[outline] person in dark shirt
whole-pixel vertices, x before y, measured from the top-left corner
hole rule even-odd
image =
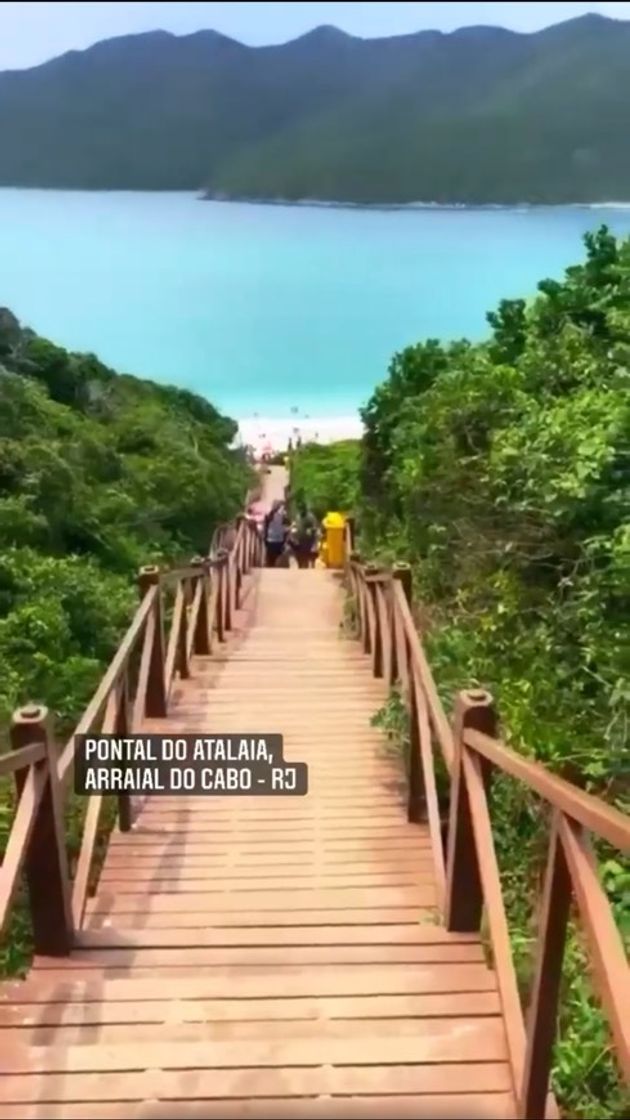
[[[305,569],[314,566],[317,554],[318,540],[318,528],[316,519],[313,513],[302,503],[298,508],[298,515],[291,531],[290,538],[290,544],[299,568]]]
[[[264,536],[266,552],[266,567],[275,567],[278,560],[284,551],[288,530],[286,510],[281,500],[274,500],[271,509],[264,522]]]

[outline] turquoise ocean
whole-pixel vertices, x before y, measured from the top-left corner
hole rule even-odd
[[[541,277],[562,275],[563,268],[583,257],[582,234],[605,221],[618,234],[630,233],[630,210],[614,206],[589,209],[565,208],[363,210],[348,208],[211,203],[183,193],[95,193],[2,189],[0,193],[0,302],[39,333],[68,348],[91,351],[118,370],[183,386],[201,393],[233,417],[288,417],[293,412],[329,418],[354,414],[385,374],[393,352],[426,337],[481,339],[488,330],[484,314],[503,297],[530,296]]]

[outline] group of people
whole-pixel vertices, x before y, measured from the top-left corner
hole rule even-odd
[[[275,567],[288,562],[291,555],[295,558],[298,567],[303,569],[314,567],[318,554],[320,535],[320,529],[314,514],[302,503],[298,504],[296,517],[291,519],[285,502],[275,500],[263,523],[263,530],[266,554],[266,567]]]

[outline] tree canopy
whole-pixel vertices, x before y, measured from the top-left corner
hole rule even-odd
[[[45,703],[65,721],[73,720],[89,696],[130,619],[135,602],[134,574],[141,564],[174,561],[207,551],[214,526],[240,510],[249,479],[249,468],[240,452],[230,449],[237,426],[206,401],[184,390],[116,374],[91,355],[73,354],[22,328],[9,310],[0,308],[0,659],[4,668],[0,684],[0,727],[4,727],[12,709],[27,700]]]

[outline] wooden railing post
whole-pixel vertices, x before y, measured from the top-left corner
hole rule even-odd
[[[126,671],[116,692],[116,706],[115,725],[113,729],[113,734],[123,737],[129,735],[128,704],[128,684]],[[128,793],[118,793],[117,799],[119,828],[122,833],[130,830],[132,822],[131,797]]]
[[[420,714],[418,710],[417,688],[411,676],[409,691],[409,750],[408,795],[407,814],[409,822],[418,823],[426,820],[426,794],[421,755],[422,746],[420,735]]]
[[[241,605],[242,583],[242,574],[237,561],[235,568],[235,576],[234,599],[234,609],[239,610]]]
[[[350,556],[354,552],[356,543],[356,521],[355,517],[351,515],[346,518],[347,532]]]
[[[239,550],[239,561],[240,575],[246,575],[250,569],[249,556],[249,526],[247,518],[244,514],[239,514],[236,519],[237,532],[240,531]]]
[[[232,628],[232,576],[230,564],[230,556],[226,549],[222,549],[220,555],[222,563],[221,570],[221,575],[224,590],[223,599],[224,614],[223,623],[224,633],[229,633]]]
[[[361,633],[362,647],[364,654],[371,655],[372,651],[372,637],[368,605],[368,601],[370,594],[367,583],[365,579],[366,565],[362,565],[357,573],[357,592],[362,622]]]
[[[37,810],[24,865],[28,886],[35,953],[47,956],[65,956],[71,951],[74,937],[69,874],[65,838],[62,796],[57,773],[57,754],[52,741],[47,709],[34,705],[27,705],[14,714],[11,727],[11,743],[14,750],[34,743],[43,742],[46,748],[46,757],[38,765],[46,768],[45,786]],[[16,786],[20,794],[26,777],[26,770],[16,771]]]
[[[145,712],[147,717],[163,718],[167,713],[167,702],[164,678],[164,647],[163,624],[161,601],[159,586],[159,568],[154,565],[148,565],[141,568],[138,577],[138,583],[141,600],[153,585],[158,587],[155,606],[155,625],[151,655],[149,675],[147,686]]]
[[[407,697],[409,718],[409,753],[407,820],[415,824],[426,820],[426,793],[422,766],[419,718],[417,694],[406,653],[406,639],[404,627],[396,612],[395,600],[392,593],[391,630],[392,641],[390,656],[390,688],[399,680]],[[408,604],[412,608],[412,569],[407,563],[399,562],[393,566],[392,575],[400,584]]]
[[[447,858],[446,922],[448,930],[456,932],[478,932],[481,924],[483,897],[469,796],[464,769],[464,755],[467,748],[463,744],[463,732],[468,729],[478,730],[491,737],[496,736],[497,722],[491,695],[483,689],[459,692],[455,705],[453,734],[455,750],[451,782]]]
[[[380,623],[380,613],[378,609],[378,602],[376,588],[376,584],[366,578],[365,587],[373,608],[374,630],[370,637],[370,647],[369,651],[372,655],[372,661],[373,675],[378,678],[383,678],[383,664],[382,635]],[[382,570],[377,566],[373,564],[367,564],[364,570],[367,577],[376,575]]]
[[[349,569],[350,587],[350,591],[354,598],[356,615],[357,629],[356,637],[360,640],[363,639],[365,623],[363,617],[363,603],[361,591],[361,574],[357,570]],[[349,554],[349,564],[361,565],[361,557],[359,551],[354,551]]]
[[[177,640],[177,649],[175,663],[174,667],[182,680],[190,678],[190,668],[188,638],[188,628],[189,630],[187,608],[190,604],[186,598],[184,600],[184,609],[182,610],[178,637]],[[186,581],[187,586],[191,581]],[[187,592],[183,591],[186,597]]]
[[[558,827],[559,814],[556,810],[552,822],[538,933],[536,966],[527,1018],[527,1038],[522,1085],[520,1089],[517,1114],[524,1120],[534,1120],[545,1117],[554,1044],[557,1028],[558,1006],[566,937],[572,893],[570,875]]]
[[[211,652],[210,635],[210,627],[208,613],[208,585],[206,561],[203,557],[197,556],[191,560],[191,566],[199,569],[199,582],[201,586],[201,594],[193,638],[193,650],[196,655],[207,655]]]
[[[405,659],[400,656],[398,647],[399,639],[403,644],[405,640],[404,630],[397,621],[395,602],[392,600],[392,649],[390,661],[390,687],[394,685],[399,678],[406,688],[407,682],[405,677],[403,681],[403,676],[406,672],[406,664],[400,664]],[[411,568],[408,564],[400,562],[395,564],[392,569],[393,579],[399,581],[408,603],[411,609],[412,603],[412,573]]]
[[[217,592],[216,596],[215,615],[214,620],[216,629],[217,639],[220,643],[225,642],[224,621],[224,593],[225,595],[224,581],[222,575],[222,561],[218,559],[214,559],[212,563],[212,578],[216,583]]]

